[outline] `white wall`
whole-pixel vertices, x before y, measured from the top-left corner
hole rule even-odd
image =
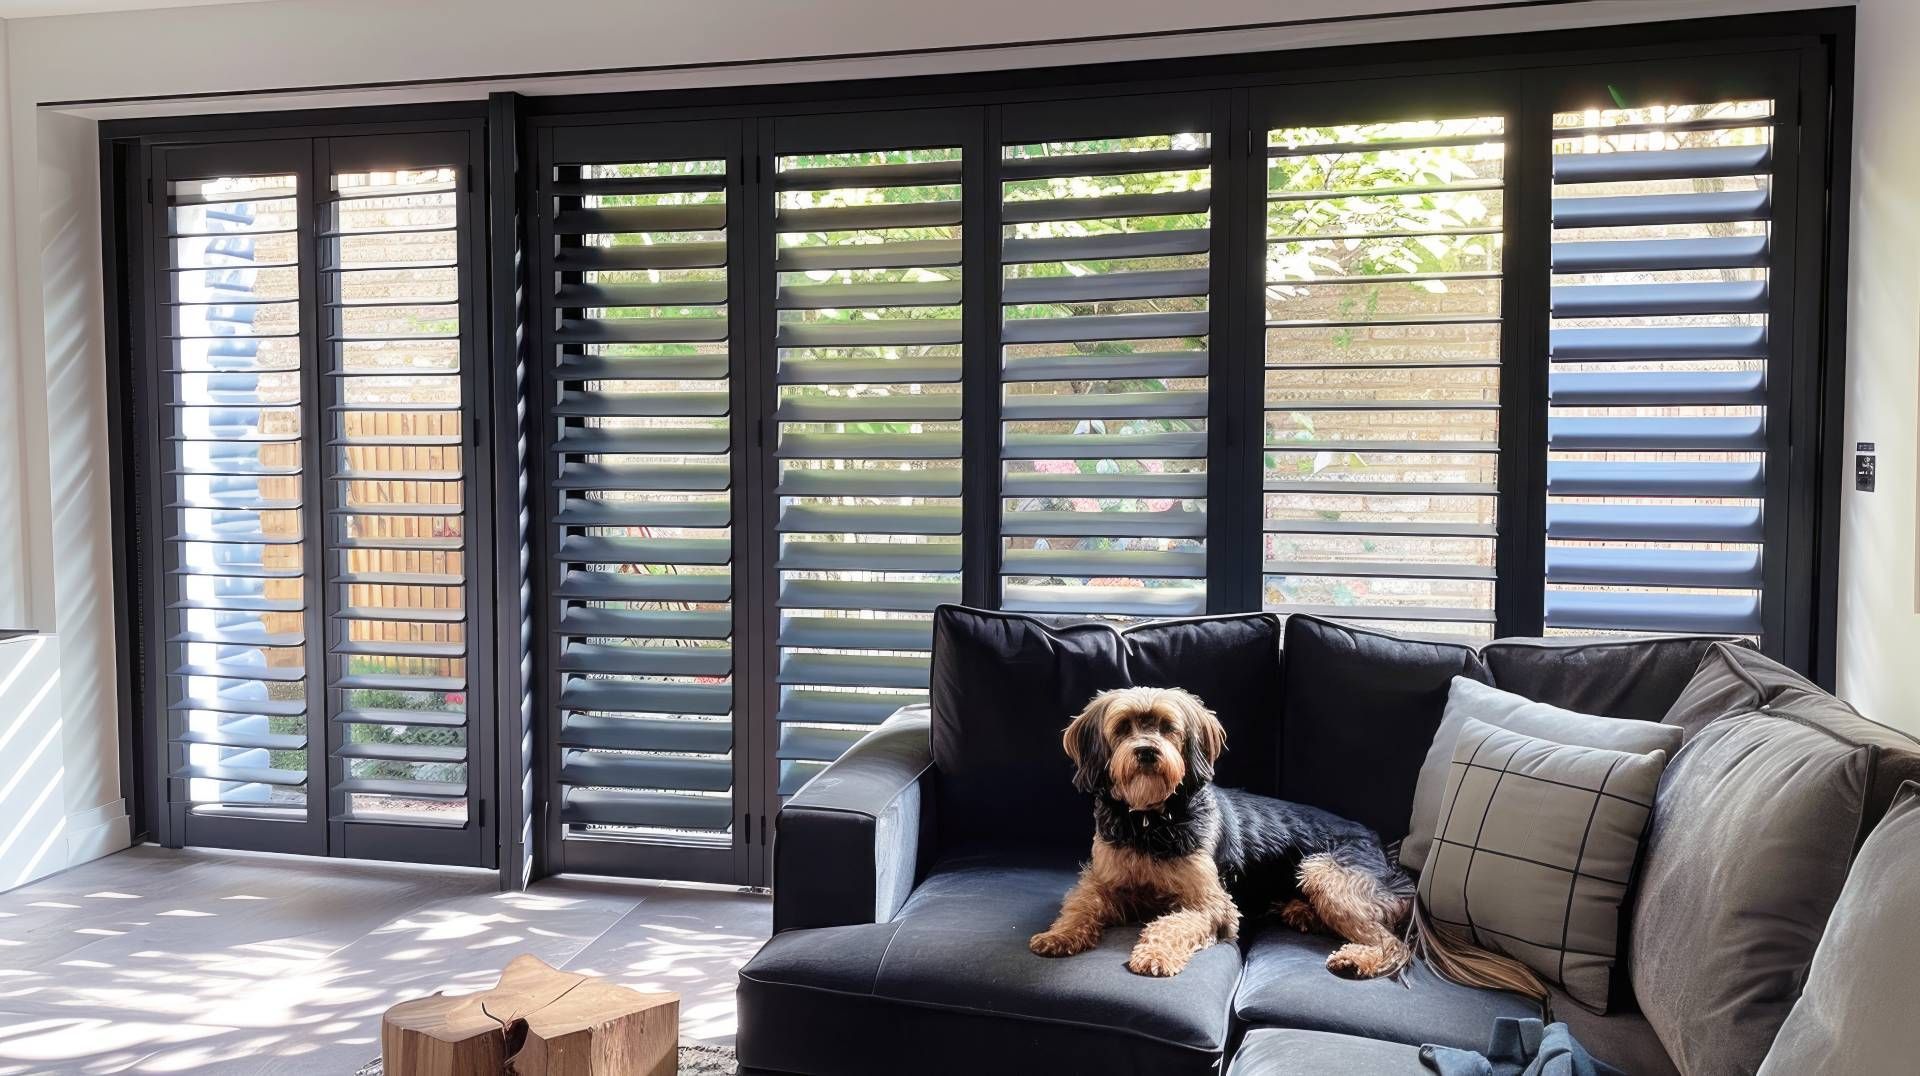
[[[1920,140],[1914,136],[1913,107],[1920,98],[1920,69],[1912,53],[1920,38],[1920,4],[1910,0],[1863,0],[1859,7],[1854,141],[1846,441],[1873,441],[1878,449],[1876,492],[1856,492],[1848,480],[1843,498],[1838,657],[1840,691],[1870,716],[1920,733],[1920,579],[1916,579],[1917,476],[1920,472],[1920,280]]]
[[[979,0],[938,5],[890,0],[283,0],[276,2],[12,20],[0,25],[0,152],[11,164],[0,172],[0,626],[31,626],[58,633],[67,828],[81,834],[68,858],[125,842],[124,806],[118,799],[113,631],[94,119],[101,117],[478,97],[508,84],[530,92],[573,92],[1014,68],[1493,33],[1797,8],[1819,0],[1599,0],[1562,6],[1418,16],[1420,10],[1496,0],[1120,0]],[[1844,579],[1842,681],[1879,716],[1920,723],[1896,704],[1920,694],[1920,619],[1914,615],[1915,271],[1905,258],[1920,247],[1915,205],[1920,154],[1900,128],[1898,111],[1920,91],[1920,74],[1900,51],[1920,36],[1913,0],[1869,0],[1862,32],[1861,233],[1856,236],[1853,436],[1882,441],[1882,494],[1848,500],[1849,572]],[[540,74],[1012,42],[1176,29],[1202,31],[1188,36],[1091,45],[994,48],[984,52],[585,77]],[[41,106],[160,95],[184,98],[169,103]],[[366,84],[424,79],[481,80],[396,90]],[[191,100],[221,91],[300,91],[277,96]],[[1204,31],[1280,19],[1296,24],[1263,30]],[[1367,14],[1390,16],[1365,22],[1313,21]],[[0,751],[0,786],[10,778]]]

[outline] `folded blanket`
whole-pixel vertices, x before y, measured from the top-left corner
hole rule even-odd
[[[1562,1022],[1545,1025],[1540,1019],[1497,1018],[1485,1053],[1429,1044],[1420,1047],[1422,1065],[1441,1076],[1625,1076],[1620,1071],[1590,1056]]]

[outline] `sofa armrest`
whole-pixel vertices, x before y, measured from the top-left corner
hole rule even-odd
[[[923,705],[902,708],[813,779],[778,811],[774,852],[773,931],[881,922],[891,919],[914,886],[920,861],[932,849],[922,834],[929,804],[924,793],[932,768],[929,709]]]

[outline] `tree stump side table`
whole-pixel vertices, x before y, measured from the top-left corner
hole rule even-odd
[[[677,993],[642,993],[583,975],[559,971],[525,954],[510,961],[495,988],[457,997],[438,994],[393,1005],[382,1017],[382,1055],[385,1076],[660,1076],[676,1073],[679,999]]]

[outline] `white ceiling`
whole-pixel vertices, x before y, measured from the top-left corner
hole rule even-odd
[[[264,0],[0,0],[0,19],[9,19],[174,7],[205,6],[218,4],[267,2]]]

